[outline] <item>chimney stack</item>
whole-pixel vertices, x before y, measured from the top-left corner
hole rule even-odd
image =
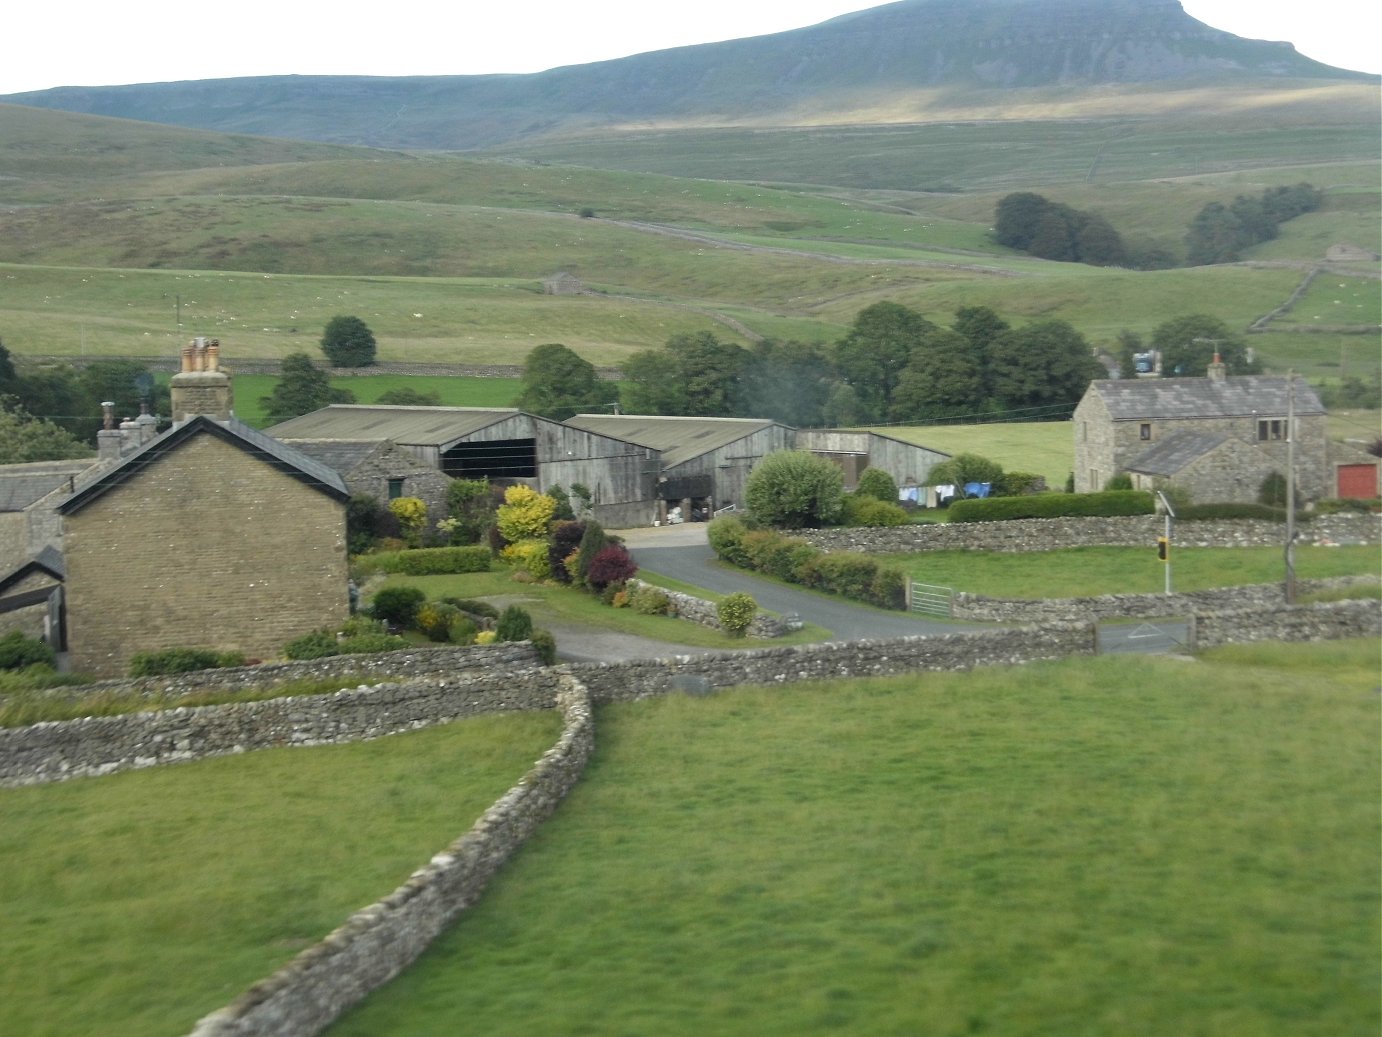
[[[178,424],[199,413],[217,421],[227,421],[233,416],[230,373],[221,369],[219,363],[219,340],[199,337],[183,348],[181,370],[170,382],[173,423]]]
[[[1226,366],[1222,361],[1220,355],[1217,350],[1214,354],[1212,363],[1208,367],[1207,375],[1210,380],[1220,382],[1224,381],[1226,377]]]
[[[104,401],[101,405],[103,413],[103,426],[97,435],[98,457],[99,461],[111,461],[118,460],[121,455],[122,434],[116,426],[114,415],[114,401]]]

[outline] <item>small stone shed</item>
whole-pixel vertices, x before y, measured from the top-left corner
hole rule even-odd
[[[418,498],[427,505],[429,522],[434,524],[448,515],[448,490],[452,479],[434,467],[423,462],[407,450],[389,441],[310,439],[282,439],[284,443],[336,472],[342,479],[352,495],[370,496],[383,503],[402,497]]]

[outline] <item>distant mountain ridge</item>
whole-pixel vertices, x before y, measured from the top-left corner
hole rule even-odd
[[[463,150],[521,140],[635,126],[790,125],[879,119],[878,112],[936,109],[968,91],[1070,90],[1160,84],[1298,80],[1368,81],[1377,78],[1306,59],[1287,43],[1247,40],[1205,25],[1186,14],[1178,0],[902,0],[800,29],[758,37],[672,49],[531,74],[429,77],[285,76],[105,87],[69,87],[0,97],[10,103],[230,132],[396,148]]]

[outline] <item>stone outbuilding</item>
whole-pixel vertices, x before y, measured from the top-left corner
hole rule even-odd
[[[1101,491],[1110,478],[1128,472],[1147,485],[1173,485],[1185,489],[1196,503],[1256,502],[1262,481],[1273,472],[1286,475],[1289,450],[1294,450],[1296,485],[1301,496],[1314,500],[1337,495],[1325,426],[1326,412],[1317,395],[1303,380],[1272,376],[1226,376],[1222,363],[1214,363],[1207,377],[1104,380],[1093,381],[1073,414],[1075,479],[1076,492]]]
[[[283,443],[323,464],[340,475],[351,494],[372,497],[381,503],[404,497],[421,499],[427,506],[429,523],[433,525],[448,515],[448,489],[453,480],[434,467],[423,462],[407,450],[389,441],[310,439],[282,439]]]

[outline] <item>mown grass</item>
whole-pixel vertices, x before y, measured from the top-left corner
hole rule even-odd
[[[1073,467],[1074,435],[1070,421],[889,427],[877,430],[889,436],[951,454],[973,453],[997,462],[1007,471],[1036,473],[1045,476],[1049,490],[1062,490]]]
[[[560,720],[549,712],[468,719],[451,725],[355,745],[272,750],[42,787],[0,790],[0,919],[0,1032],[31,1037],[94,1034],[134,1037],[187,1033],[197,1018],[219,1007],[339,925],[351,912],[386,894],[466,829],[556,738]]]
[[[444,576],[405,577],[392,575],[382,586],[405,584],[419,587],[433,600],[448,596],[469,599],[482,598],[507,604],[519,604],[532,615],[536,627],[570,624],[582,627],[628,634],[666,643],[718,649],[737,649],[810,643],[826,639],[830,632],[811,624],[769,642],[730,637],[714,629],[670,616],[641,615],[628,608],[614,609],[589,594],[554,584],[514,582],[510,570],[486,573]],[[688,592],[715,601],[715,595],[689,588]],[[563,635],[557,634],[557,648],[560,653],[564,642]],[[660,579],[650,575],[648,582],[662,584]]]
[[[904,569],[917,581],[986,596],[1025,599],[1084,597],[1108,594],[1155,594],[1165,590],[1165,564],[1157,558],[1155,542],[1144,547],[1087,547],[1013,554],[963,551],[946,551],[877,555],[879,559]],[[1184,523],[1174,532],[1170,560],[1173,591],[1184,592],[1234,586],[1283,582],[1285,574],[1282,547],[1231,548],[1178,547],[1177,538],[1193,539],[1193,524]],[[1301,546],[1295,551],[1297,579],[1379,575],[1379,554],[1376,545],[1328,547]]]
[[[1365,642],[1218,649],[1197,660],[1103,658],[1023,667],[650,700],[601,708],[598,751],[581,785],[468,914],[413,968],[331,1029],[331,1034],[433,1033],[464,1029],[508,1034],[885,1035],[988,1033],[1074,1037],[1122,1033],[1296,1037],[1377,1030],[1379,775],[1376,644]]]

